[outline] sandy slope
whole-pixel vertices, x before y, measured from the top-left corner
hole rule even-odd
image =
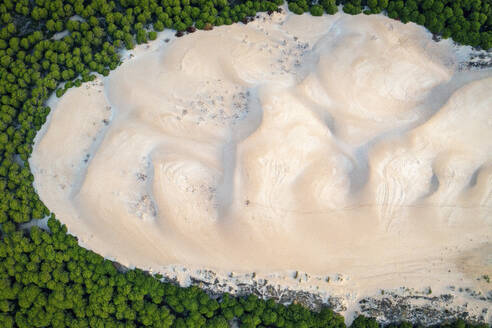
[[[319,276],[341,273],[351,280],[335,285],[311,282],[327,292],[353,297],[372,293],[378,288],[443,286],[467,284],[486,293],[491,287],[475,281],[482,274],[491,274],[492,260],[487,258],[492,236],[492,71],[459,72],[456,52],[450,42],[434,43],[424,29],[412,24],[404,25],[381,16],[350,16],[340,14],[320,18],[278,15],[246,25],[240,24],[197,33],[166,43],[162,37],[148,48],[137,48],[136,55],[102,82],[70,90],[55,106],[44,133],[40,133],[31,161],[37,189],[43,201],[87,247],[127,265],[164,271],[174,264],[190,268],[209,268],[222,272],[287,272],[298,269]],[[463,255],[477,248],[472,272],[464,264]]]

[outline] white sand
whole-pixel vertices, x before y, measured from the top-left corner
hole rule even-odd
[[[190,269],[209,268],[225,274],[230,271],[267,273],[299,270],[318,276],[341,274],[349,280],[332,284],[316,281],[305,284],[347,298],[347,304],[380,288],[410,287],[418,289],[465,285],[486,293],[492,286],[476,279],[484,274],[492,275],[490,252],[492,237],[492,71],[458,72],[458,52],[449,41],[434,43],[426,30],[413,24],[403,24],[381,16],[349,16],[342,14],[321,17],[275,15],[273,19],[263,18],[245,26],[240,24],[197,33],[165,43],[163,35],[149,46],[140,46],[127,61],[107,78],[71,91],[56,102],[44,131],[39,135],[31,160],[36,188],[42,200],[86,247],[123,264],[165,272],[176,265]],[[465,254],[473,254],[472,264],[464,266]]]

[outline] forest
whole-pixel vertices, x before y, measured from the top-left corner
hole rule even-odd
[[[77,241],[40,200],[33,187],[33,177],[28,162],[36,134],[45,122],[50,110],[45,103],[53,92],[60,98],[68,89],[94,79],[96,73],[106,76],[120,64],[119,49],[130,49],[157,37],[157,32],[172,28],[180,36],[198,29],[210,30],[215,26],[249,22],[260,12],[274,13],[285,1],[233,0],[0,0],[0,272],[0,327],[228,327],[232,319],[245,327],[346,327],[342,317],[326,307],[318,312],[309,310],[297,304],[285,305],[251,295],[238,297],[226,294],[214,299],[197,287],[183,288],[137,269],[124,272],[117,270],[115,264],[94,253],[79,246]],[[335,13],[340,9],[349,14],[385,14],[404,23],[415,22],[443,38],[451,38],[458,43],[488,50],[492,47],[492,8],[490,0],[319,0],[288,1],[288,9],[297,14],[308,12],[315,16]],[[374,319],[359,317],[352,323],[353,328],[378,327]],[[23,228],[26,222],[49,217],[47,231],[37,227]],[[488,325],[466,323],[460,320],[442,326],[459,328],[484,327]],[[411,323],[401,323],[394,327],[409,328]]]

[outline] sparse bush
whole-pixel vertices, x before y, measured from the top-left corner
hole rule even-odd
[[[439,0],[344,0],[288,0],[288,9],[295,14],[302,14],[309,11],[313,16],[321,16],[320,5],[327,14],[335,14],[338,10],[337,5],[341,4],[345,13],[353,15],[363,14],[377,14],[383,11],[391,18],[399,20],[404,23],[413,22],[424,26],[434,34],[447,38],[451,37],[458,43],[486,49],[492,48],[492,4],[487,0],[459,1],[454,2]]]
[[[323,7],[320,5],[313,5],[312,7],[311,5],[310,11],[311,15],[316,16],[322,16],[324,12]]]

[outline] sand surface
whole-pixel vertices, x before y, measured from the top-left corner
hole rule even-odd
[[[476,279],[492,270],[492,71],[459,71],[459,50],[448,41],[436,43],[424,29],[413,24],[403,24],[381,16],[351,16],[340,14],[320,18],[279,14],[264,16],[252,23],[217,28],[209,32],[202,31],[177,39],[164,33],[154,42],[125,54],[126,62],[108,77],[71,90],[58,101],[51,98],[52,114],[38,137],[31,161],[37,191],[44,202],[85,246],[122,264],[156,271],[211,269],[225,275],[229,272],[272,274],[285,284],[296,269],[319,278],[336,274],[346,277],[337,282],[314,279],[305,286],[346,297],[348,304],[381,288],[409,287],[419,289],[466,285],[487,295],[492,285]]]

